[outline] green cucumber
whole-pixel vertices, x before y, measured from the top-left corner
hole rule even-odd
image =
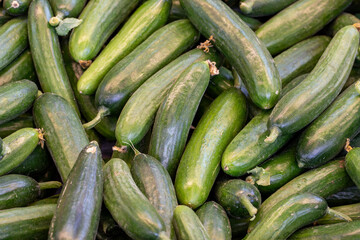
[[[6,11],[9,14],[13,16],[26,15],[30,4],[32,0],[3,0],[3,7]]]
[[[7,14],[6,10],[1,7],[1,4],[0,7],[0,27],[12,18],[12,16],[8,14]]]
[[[327,33],[331,36],[335,36],[336,33],[342,28],[346,26],[355,24],[356,23],[360,23],[360,19],[353,15],[348,13],[341,13],[327,28]]]
[[[192,208],[196,208],[202,205],[208,197],[220,169],[220,163],[222,154],[229,143],[238,132],[245,124],[247,117],[247,109],[245,97],[238,89],[232,88],[221,94],[210,106],[199,122],[186,147],[177,170],[175,181],[175,187],[178,199],[181,204],[187,205]]]
[[[241,11],[237,11],[237,9],[234,9],[234,10],[239,17],[254,31],[256,31],[262,24],[263,23],[258,20],[258,19],[246,16],[241,13]]]
[[[173,212],[177,205],[177,200],[175,190],[170,176],[166,170],[157,159],[148,155],[137,152],[134,158],[133,163],[131,167],[131,173],[134,180],[137,185],[144,195],[148,198],[150,202],[155,208],[163,219],[166,229],[166,235],[171,239],[176,239],[174,230],[172,224]]]
[[[294,88],[298,86],[302,81],[306,79],[309,74],[307,73],[308,74],[304,74],[297,77],[291,80],[282,90],[281,95],[281,99],[284,96]]]
[[[210,237],[210,239],[217,240],[231,240],[232,238],[230,222],[228,217],[225,211],[222,206],[217,203],[213,201],[209,201],[202,205],[196,212],[196,213],[203,225],[206,231]]]
[[[351,85],[355,82],[359,80],[360,80],[360,69],[355,67],[354,66],[350,73],[349,77],[346,82],[342,90],[342,91],[349,87]]]
[[[178,239],[195,240],[210,240],[210,237],[206,231],[205,227],[202,224],[200,220],[196,214],[192,209],[188,207],[183,205],[180,205],[175,208],[174,212],[173,223],[176,233]]]
[[[360,220],[360,203],[357,203],[353,204],[335,207],[331,208],[336,211],[346,215],[352,219],[353,221],[356,220]],[[317,226],[318,225],[335,224],[335,223],[344,222],[344,220],[340,220],[335,218],[331,215],[330,214],[326,214],[325,216],[315,222]]]
[[[264,23],[256,32],[256,34],[259,38],[269,50],[271,54],[275,55],[303,40],[315,34],[344,10],[351,2],[351,0],[299,0]]]
[[[44,93],[35,101],[33,109],[35,124],[45,132],[46,145],[53,159],[63,181],[65,182],[80,152],[89,142],[85,131],[77,114],[70,104],[63,98],[57,95],[50,93]]]
[[[208,87],[206,90],[206,95],[207,93],[210,97],[215,98],[221,94],[224,91],[234,86],[234,79],[231,71],[223,66],[219,68],[219,74],[211,77],[210,80]]]
[[[47,198],[36,201],[29,205],[30,206],[42,205],[47,204],[55,204],[56,206],[58,199],[59,195],[57,194],[54,195]]]
[[[324,216],[328,210],[327,202],[321,197],[311,193],[299,193],[284,199],[276,204],[263,217],[267,220],[260,223],[243,239],[246,240],[269,240],[286,239],[297,230],[307,225]]]
[[[180,1],[178,0],[172,0],[172,4],[169,15],[169,21],[173,21],[181,19],[183,19],[187,18],[186,15],[186,14],[180,4]]]
[[[171,4],[171,0],[148,0],[139,7],[131,16],[118,33],[101,52],[96,59],[80,78],[77,85],[77,90],[83,94],[91,94],[95,93],[98,86],[103,78],[110,70],[117,63],[130,53],[134,49],[145,40],[155,31],[164,25],[167,21]]]
[[[5,146],[3,142],[2,138],[0,138],[0,161],[5,153]]]
[[[230,216],[229,220],[230,220],[232,235],[234,239],[237,239],[238,236],[241,240],[247,233],[248,226],[250,221],[250,219],[243,219],[231,218]]]
[[[1,124],[0,125],[0,138],[4,138],[17,131],[23,128],[34,128],[33,117],[29,115],[22,115],[8,122]]]
[[[29,19],[28,23],[29,39],[31,51],[37,75],[43,91],[54,93],[66,99],[73,108],[79,113],[72,89],[64,66],[58,37],[53,28],[48,24],[48,20],[53,16],[51,7],[47,0],[33,0],[30,6],[28,14]]]
[[[260,17],[273,15],[279,12],[290,5],[296,1],[297,0],[240,0],[239,8],[243,14],[254,17]]]
[[[327,108],[340,92],[348,77],[354,62],[359,44],[359,31],[353,26],[348,26],[340,30],[332,40],[317,64],[308,77],[304,80],[296,87],[285,95],[280,100],[274,108],[269,119],[269,124],[270,136],[264,141],[269,142],[273,142],[279,135],[295,133],[303,128],[315,119]]]
[[[188,17],[196,27],[205,37],[209,38],[213,35],[214,44],[225,56],[231,63],[243,80],[248,91],[251,99],[257,106],[263,109],[269,109],[273,107],[279,99],[281,88],[281,83],[278,71],[271,56],[263,43],[260,42],[254,33],[237,15],[233,10],[220,0],[180,0],[181,3]]]
[[[353,185],[333,194],[332,195],[327,197],[326,200],[328,202],[329,206],[337,206],[341,205],[357,203],[360,202],[360,190],[357,186]]]
[[[360,162],[359,158],[360,148],[351,148],[350,146],[346,146],[348,147],[347,151],[350,151],[346,154],[345,161],[346,161],[345,166],[347,172],[350,177],[357,187],[360,189]]]
[[[93,141],[83,148],[76,161],[60,194],[54,217],[53,217],[49,231],[49,239],[60,239],[66,236],[66,239],[95,239],[96,234],[100,218],[100,214],[102,201],[103,188],[102,161],[101,152],[97,142]]]
[[[93,59],[100,51],[102,47],[111,35],[139,3],[139,0],[123,0],[119,1],[107,0],[96,0],[89,2],[81,13],[79,17],[82,22],[80,26],[74,29],[70,36],[69,47],[70,45],[70,52],[74,60],[80,63],[83,67],[87,67],[90,63],[88,61]]]
[[[28,46],[27,20],[26,18],[16,18],[11,20],[10,20],[0,27],[0,45],[2,46],[2,50],[0,53],[0,71],[2,70],[19,56]]]
[[[127,165],[123,160],[115,158],[106,163],[104,167],[104,201],[105,205],[115,220],[124,231],[133,239],[168,239],[165,224],[155,208],[137,186],[132,178],[129,167]]]
[[[0,233],[1,239],[25,239],[30,240],[47,239],[47,235],[51,220],[55,212],[56,204],[43,204],[43,205],[15,208],[0,211]]]
[[[240,179],[230,179],[232,180],[221,181],[217,184],[214,191],[217,202],[223,207],[231,217],[240,218],[254,218],[257,211],[261,204],[261,195],[259,191],[255,186]]]
[[[193,121],[191,129],[192,128],[194,130],[201,118],[209,108],[211,104],[213,101],[214,100],[206,95],[204,95],[201,100],[199,106],[197,110]]]

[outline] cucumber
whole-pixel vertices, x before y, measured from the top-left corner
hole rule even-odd
[[[230,88],[234,86],[234,79],[231,71],[223,66],[219,68],[219,74],[211,77],[210,80],[208,87],[206,90],[206,95],[207,93],[210,97],[215,98],[221,94],[221,93]]]
[[[348,174],[357,187],[360,189],[360,169],[359,158],[360,148],[352,148],[349,146],[348,145],[349,150],[347,149],[345,149],[349,151],[346,155],[345,160],[346,160],[345,167]]]
[[[321,165],[332,159],[342,151],[348,138],[352,139],[354,137],[360,132],[360,82],[359,80],[347,89],[314,121],[303,131],[300,137],[296,152],[296,158],[299,166],[303,168],[313,168]]]
[[[275,55],[303,40],[315,34],[344,10],[351,2],[351,0],[299,0],[264,23],[256,32],[257,37],[264,43],[272,55]]]
[[[7,14],[6,10],[1,7],[1,4],[0,7],[0,27],[12,18],[12,16],[8,14]]]
[[[256,31],[262,24],[263,23],[258,20],[258,19],[246,16],[241,13],[241,11],[236,10],[238,9],[233,9],[240,18],[254,31]]]
[[[18,16],[27,14],[28,9],[30,4],[32,0],[3,0],[3,7],[6,11],[9,14],[13,16]]]
[[[5,148],[6,146],[4,144],[2,139],[0,137],[0,161],[5,153]]]
[[[2,50],[0,53],[0,71],[2,70],[14,60],[28,47],[27,18],[16,18],[10,20],[0,27],[0,45],[2,46]]]
[[[251,219],[243,219],[231,218],[230,216],[229,220],[230,220],[232,235],[234,239],[242,239],[247,234],[247,230],[250,220]]]
[[[342,13],[328,26],[326,30],[328,35],[332,36],[336,36],[334,35],[342,28],[346,26],[355,24],[356,23],[360,23],[360,19],[359,19],[355,16],[349,13]]]
[[[360,202],[360,189],[356,186],[355,185],[346,188],[327,197],[326,200],[328,202],[329,206],[337,206],[341,205],[357,203]]]
[[[80,63],[83,67],[87,67],[91,61],[100,51],[102,47],[111,35],[116,29],[135,8],[139,2],[139,0],[123,0],[119,1],[107,0],[96,0],[89,2],[81,13],[79,17],[82,22],[80,26],[74,29],[70,36],[69,44],[70,48],[70,52],[74,60]]]
[[[192,124],[194,130],[196,125],[197,127],[197,125],[201,118],[209,108],[211,104],[213,101],[214,100],[206,95],[204,95],[201,100],[199,106],[197,110]]]
[[[185,11],[188,17],[195,26],[206,38],[213,36],[214,44],[225,56],[240,75],[241,79],[243,80],[248,91],[251,99],[257,106],[263,109],[269,109],[273,107],[279,99],[281,88],[280,77],[272,58],[265,46],[258,39],[254,33],[236,14],[233,10],[220,0],[180,0],[181,4]]]
[[[175,208],[174,213],[173,223],[176,233],[178,239],[197,240],[210,240],[210,238],[205,228],[198,217],[192,209],[186,206],[180,205]]]
[[[232,179],[230,180],[222,181],[216,185],[214,191],[216,200],[224,208],[231,217],[240,218],[254,218],[257,211],[261,204],[261,195],[259,191],[255,186],[240,179]]]
[[[44,130],[45,133],[46,145],[54,161],[63,182],[65,182],[80,152],[89,142],[87,136],[79,118],[75,111],[67,101],[60,96],[50,93],[44,93],[35,101],[33,109],[34,118],[36,126]]]
[[[52,218],[56,208],[56,204],[43,204],[43,205],[15,208],[0,211],[0,233],[1,239],[25,239],[30,240],[47,239],[47,234],[50,224]]]
[[[4,123],[0,125],[0,138],[4,138],[17,131],[23,128],[34,128],[33,117],[29,115],[22,115],[8,122]]]
[[[100,214],[102,201],[103,186],[102,165],[102,161],[101,152],[97,142],[93,141],[88,144],[80,153],[76,161],[60,194],[54,217],[53,217],[49,231],[48,239],[62,239],[65,235],[67,239],[95,239],[96,234],[100,218]]]
[[[267,220],[258,224],[243,240],[269,240],[286,239],[295,231],[309,224],[325,215],[328,210],[327,202],[321,197],[311,193],[300,193],[286,198],[278,203],[269,211],[263,217]]]
[[[244,125],[247,118],[247,109],[245,97],[238,89],[232,88],[222,94],[212,103],[207,111],[202,117],[190,139],[181,158],[177,171],[175,181],[175,187],[178,199],[181,204],[187,205],[192,208],[196,208],[202,205],[208,197],[212,187],[220,169],[221,156],[229,142]]]
[[[359,31],[353,26],[348,26],[340,30],[332,40],[324,53],[315,67],[305,80],[304,80],[296,87],[285,95],[277,104],[274,108],[270,116],[268,126],[269,124],[270,136],[264,141],[269,142],[274,141],[279,135],[286,134],[290,134],[298,131],[310,123],[315,119],[327,108],[340,92],[348,77],[352,68],[359,43]]]
[[[332,209],[348,216],[354,221],[356,220],[360,220],[360,203],[356,203],[354,204],[346,205],[342,206],[334,207]],[[317,226],[318,225],[322,225],[333,224],[341,222],[344,222],[334,218],[329,214],[328,214],[323,217],[315,222]]]
[[[302,81],[306,79],[309,74],[307,73],[308,74],[304,74],[297,77],[291,80],[282,90],[281,95],[281,99],[284,96],[294,88],[298,86]]]
[[[70,105],[79,113],[72,89],[64,66],[58,37],[53,28],[48,25],[48,20],[53,16],[51,7],[47,0],[33,0],[30,6],[28,14],[29,19],[28,24],[29,39],[32,56],[37,74],[41,87],[44,92],[49,92],[54,93],[62,97],[69,102]]]
[[[217,203],[213,201],[209,201],[202,205],[196,212],[196,213],[203,225],[206,231],[210,237],[210,239],[217,240],[231,240],[232,238],[230,222],[228,217],[225,211],[222,206]]]
[[[169,15],[169,21],[173,21],[181,19],[183,19],[187,18],[186,15],[186,14],[180,4],[180,1],[178,0],[172,0],[172,4]]]
[[[36,201],[29,205],[30,206],[42,205],[47,204],[55,204],[56,206],[58,199],[59,195],[57,194],[52,196],[51,196],[47,198]]]
[[[171,239],[176,239],[174,230],[172,224],[173,212],[177,205],[177,200],[175,190],[170,176],[166,170],[157,159],[148,155],[137,152],[134,158],[133,163],[131,167],[131,173],[134,180],[137,185],[144,195],[148,198],[150,202],[155,208],[163,220],[166,228],[166,235]]]
[[[114,158],[104,165],[104,204],[120,227],[133,239],[168,239],[166,232],[166,228],[162,219],[150,202],[137,186],[132,177],[129,169],[127,165],[123,160]]]
[[[354,66],[350,73],[349,77],[346,82],[342,90],[343,91],[351,85],[357,81],[360,80],[360,69],[355,67]]]
[[[101,81],[113,66],[121,60],[146,39],[154,32],[165,24],[168,18],[169,12],[171,5],[171,0],[149,0],[144,3],[135,11],[117,34],[101,52],[96,59],[80,78],[77,85],[77,90],[83,94],[91,94],[95,93],[97,88]]]
[[[239,8],[243,14],[254,17],[260,17],[273,15],[279,12],[293,3],[297,1],[295,0],[244,0],[240,0]]]

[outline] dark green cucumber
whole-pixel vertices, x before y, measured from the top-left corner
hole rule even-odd
[[[240,2],[239,7],[242,13],[249,16],[256,17],[268,16],[276,14],[296,1],[297,0],[240,0]]]
[[[208,197],[220,169],[221,156],[227,146],[231,140],[244,125],[247,118],[247,109],[245,97],[238,89],[232,88],[221,94],[210,106],[199,122],[186,147],[177,170],[175,181],[175,188],[179,202],[192,208],[196,208],[202,205]]]
[[[114,115],[119,114],[122,108],[135,90],[150,77],[159,70],[178,56],[192,45],[197,42],[199,35],[197,31],[188,20],[179,20],[166,25],[155,32],[128,55],[114,66],[107,74],[99,86],[96,93],[96,102],[97,106],[104,107]]]
[[[186,14],[180,4],[180,1],[178,0],[172,0],[172,3],[169,15],[169,21],[173,21],[181,19],[183,19],[187,18],[186,15]]]
[[[247,218],[251,217],[254,218],[257,211],[261,204],[261,195],[259,191],[255,186],[240,179],[232,179],[230,180],[220,181],[215,187],[215,197],[217,201],[227,212],[231,216],[237,218]]]
[[[0,176],[4,175],[14,169],[18,166],[31,154],[38,144],[40,139],[42,139],[42,135],[38,129],[28,128],[24,128],[15,132],[2,140],[5,147],[4,157],[0,161]]]
[[[278,68],[283,87],[287,85],[291,80],[303,74],[308,73],[314,68],[321,56],[327,47],[331,39],[326,36],[316,36],[300,42],[296,44],[287,50],[283,52],[274,58],[277,68]]]
[[[138,8],[124,25],[119,32],[101,52],[96,59],[80,78],[76,89],[83,94],[91,94],[95,93],[97,88],[101,81],[113,66],[121,60],[146,39],[154,32],[164,25],[167,21],[171,4],[171,0],[148,0]]]
[[[132,178],[129,167],[127,165],[123,160],[114,158],[104,165],[104,201],[105,205],[115,220],[119,225],[131,238],[148,240],[153,239],[168,239],[164,222],[154,206],[150,202],[137,186]]]
[[[0,233],[1,239],[23,239],[32,240],[47,239],[47,235],[51,220],[55,212],[56,204],[42,204],[44,205],[33,206],[18,208],[14,208],[0,211]]]
[[[345,162],[345,167],[348,174],[357,187],[360,188],[360,161],[359,156],[360,152],[360,148],[353,148],[352,150],[350,146],[350,149],[345,158],[346,164]]]
[[[139,0],[124,0],[120,1],[106,0],[100,1],[90,1],[81,13],[79,17],[82,22],[80,26],[74,29],[70,37],[69,46],[70,44],[70,52],[74,60],[78,62],[83,66],[89,65],[86,62],[94,58],[100,51],[102,47],[111,35],[139,3]]]
[[[346,215],[352,219],[353,221],[358,220],[360,220],[360,203],[357,203],[353,204],[335,207],[331,208],[336,211]],[[331,215],[330,214],[326,214],[325,216],[315,222],[318,225],[334,224],[336,223],[345,222],[342,220],[341,222],[340,220],[335,218]]]
[[[238,236],[240,240],[241,239],[247,234],[247,230],[250,220],[251,219],[243,219],[231,218],[230,216],[229,220],[230,220],[232,235],[234,239],[237,239]]]
[[[328,210],[327,202],[321,197],[311,193],[299,193],[286,198],[276,204],[263,217],[267,220],[260,223],[243,239],[246,240],[271,240],[286,239],[297,230],[307,225],[324,216]]]
[[[343,13],[337,17],[327,28],[326,30],[328,35],[332,36],[336,36],[334,35],[342,28],[346,26],[355,24],[356,23],[360,23],[360,19],[353,15],[348,13]]]
[[[26,15],[30,4],[32,0],[3,0],[3,7],[6,11],[9,14],[15,16]]]
[[[303,193],[307,192],[309,193],[316,194],[324,198],[343,189],[351,184],[351,180],[347,174],[345,170],[345,162],[342,160],[336,160],[317,168],[306,172],[295,178],[283,186],[274,193],[262,203],[256,216],[255,220],[250,223],[249,230],[251,231],[258,224],[262,222],[266,222],[268,219],[265,220],[264,216],[279,202],[288,197],[297,193]]]
[[[34,128],[33,117],[29,115],[22,115],[8,122],[4,123],[0,125],[0,137],[3,138],[4,138],[17,131],[23,128]]]
[[[3,9],[0,5],[0,27],[12,18],[12,16],[8,14],[7,13],[5,9]]]
[[[209,201],[202,205],[196,212],[196,213],[203,225],[206,231],[210,237],[210,239],[219,240],[231,240],[232,238],[230,222],[228,217],[225,211],[222,206],[217,203],[213,201]]]
[[[305,80],[302,81],[299,85],[282,97],[273,110],[269,119],[269,124],[270,136],[264,141],[269,142],[274,141],[279,135],[286,134],[290,134],[298,131],[310,123],[315,119],[327,108],[340,92],[348,77],[354,62],[359,44],[359,31],[353,26],[348,26],[340,30],[332,40],[324,53],[315,67]]]
[[[269,49],[270,53],[274,55],[315,34],[344,10],[351,2],[351,0],[299,0],[264,23],[256,32],[257,36],[264,44]]]
[[[296,158],[299,166],[303,168],[313,168],[321,165],[332,159],[340,153],[344,147],[348,138],[351,139],[357,135],[360,131],[360,82],[359,80],[347,89],[314,121],[303,131],[300,137],[296,152]],[[360,174],[360,164],[358,170]]]
[[[258,107],[265,109],[271,109],[276,103],[280,95],[281,85],[279,74],[272,58],[264,44],[260,42],[252,30],[237,15],[233,10],[220,0],[180,0],[181,3],[188,17],[200,32],[207,38],[213,35],[214,44],[225,56],[231,63],[243,80],[248,91],[251,99]]]
[[[177,200],[175,190],[170,176],[165,168],[161,164],[158,160],[153,157],[149,155],[143,154],[136,152],[131,169],[131,173],[134,180],[137,185],[144,195],[148,198],[150,202],[156,209],[163,220],[166,228],[166,232],[167,236],[171,239],[176,239],[174,230],[172,224],[173,212],[177,205]]]
[[[28,80],[20,80],[22,81],[11,82],[0,87],[0,124],[6,123],[13,119],[14,119],[29,110],[32,106],[37,96],[38,90],[36,84]]]
[[[49,231],[49,239],[60,239],[66,236],[66,239],[95,239],[96,234],[100,218],[100,214],[102,201],[103,188],[102,161],[101,152],[97,142],[93,141],[88,144],[80,153],[76,161],[60,194],[54,217],[53,217]]]
[[[190,208],[186,206],[182,205],[176,207],[174,212],[173,223],[176,233],[178,239],[195,240],[209,240],[211,239],[202,223],[194,211]]]
[[[355,67],[354,66],[350,73],[349,77],[346,82],[342,90],[342,91],[344,90],[357,81],[360,80],[360,69]]]
[[[281,96],[282,97],[284,96],[294,88],[299,85],[302,81],[306,79],[309,74],[307,73],[308,74],[304,74],[297,77],[293,79],[282,89]]]
[[[211,77],[208,87],[206,90],[206,95],[207,93],[210,97],[215,98],[221,94],[224,91],[234,86],[234,79],[231,71],[223,66],[219,68],[219,74]]]
[[[261,22],[257,19],[243,15],[240,11],[237,11],[237,9],[234,9],[234,10],[239,17],[254,31],[256,31],[262,24],[262,22]]]
[[[0,43],[2,50],[0,53],[0,71],[2,70],[14,60],[28,47],[27,18],[16,18],[11,20],[10,20],[0,27]]]
[[[87,136],[79,118],[75,111],[72,107],[66,100],[59,96],[51,93],[44,93],[35,101],[33,109],[35,124],[45,132],[46,145],[53,159],[63,181],[64,183],[80,152],[89,142]]]
[[[352,204],[360,202],[360,190],[357,186],[353,185],[353,186],[348,187],[327,197],[326,200],[328,202],[329,206],[338,206],[348,204]]]
[[[270,114],[269,112],[265,112],[254,117],[235,137],[226,148],[226,149],[222,156],[221,166],[225,173],[232,176],[242,176],[275,153],[291,139],[292,135],[283,135],[276,139],[276,141],[272,143],[263,142],[267,135],[267,124]]]
[[[206,95],[204,95],[201,100],[198,108],[195,115],[194,120],[192,124],[192,125],[194,129],[197,125],[201,118],[209,108],[210,106],[213,101],[214,100]]]

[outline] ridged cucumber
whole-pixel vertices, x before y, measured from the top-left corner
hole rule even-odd
[[[15,16],[25,15],[27,12],[30,4],[32,0],[4,0],[3,3],[3,7],[6,11],[9,14]]]
[[[249,16],[256,17],[268,16],[273,15],[279,12],[283,9],[287,7],[296,1],[297,0],[240,0],[240,2],[239,7],[242,13]]]

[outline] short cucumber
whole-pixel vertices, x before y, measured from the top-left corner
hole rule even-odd
[[[4,123],[0,125],[0,137],[3,138],[4,138],[17,131],[23,128],[34,128],[33,117],[29,115],[22,115],[8,122]]]
[[[332,207],[333,210],[340,212],[347,215],[348,216],[354,221],[356,220],[360,220],[360,203],[354,203],[356,204],[344,205],[345,206]],[[330,215],[328,214],[316,221],[316,224],[319,225],[333,224],[341,222],[337,219],[335,219]]]
[[[3,0],[3,7],[6,11],[9,14],[15,16],[26,15],[30,4],[32,0]]]
[[[12,18],[12,16],[7,13],[5,9],[4,10],[0,4],[0,27]]]
[[[215,98],[221,94],[224,91],[234,86],[234,78],[231,71],[225,67],[221,66],[219,69],[219,74],[211,77],[210,80],[208,87],[206,90],[206,95],[207,93],[210,97]]]
[[[240,2],[239,7],[242,13],[249,16],[256,17],[268,16],[273,15],[279,12],[293,3],[297,1],[295,0],[240,0]]]
[[[351,204],[360,202],[360,190],[356,185],[352,185],[352,186],[346,188],[331,195],[327,197],[326,198],[327,203],[328,201],[329,206],[339,206],[347,204]]]

